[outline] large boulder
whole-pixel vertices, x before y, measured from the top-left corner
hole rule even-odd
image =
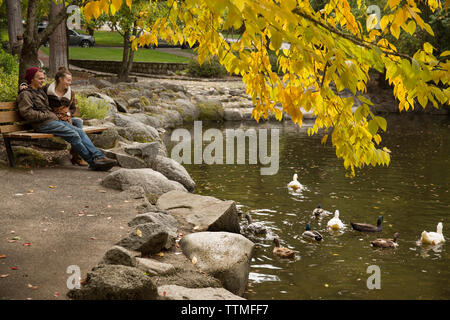
[[[224,288],[237,295],[242,296],[247,285],[251,259],[254,247],[254,243],[241,235],[227,232],[201,232],[197,233],[192,233],[183,237],[180,241],[181,248],[185,256],[203,271],[215,277],[221,281]]]
[[[133,267],[118,265],[100,265],[88,273],[85,284],[79,289],[73,289],[68,292],[67,296],[72,299],[79,300],[152,300],[158,298],[157,288],[150,277],[145,275],[143,271]]]
[[[239,296],[235,295],[223,288],[188,288],[176,285],[164,285],[159,287],[158,288],[158,295],[168,300],[246,300]]]
[[[159,142],[139,143],[135,142],[135,143],[128,145],[124,147],[124,151],[132,156],[136,156],[142,158],[146,162],[148,166],[151,166],[157,155],[166,156],[166,150],[165,145]]]
[[[175,218],[165,213],[161,212],[149,212],[147,213],[139,214],[131,221],[127,224],[131,227],[137,226],[143,224],[150,223],[154,223],[160,225],[163,229],[167,231],[168,235],[167,241],[165,245],[165,249],[170,249],[175,242],[177,236],[178,224]]]
[[[117,147],[119,135],[117,129],[113,127],[111,127],[99,134],[89,134],[89,137],[95,146],[99,148],[105,149],[109,149]]]
[[[184,186],[175,181],[171,181],[162,174],[149,168],[141,169],[126,169],[122,168],[111,173],[105,177],[101,182],[103,186],[124,191],[133,186],[141,186],[145,191],[147,198],[156,200],[155,198],[160,196],[165,193],[173,190],[177,190],[181,192],[187,192]]]
[[[160,141],[160,137],[158,131],[154,127],[144,124],[140,120],[128,115],[121,114],[117,113],[114,117],[114,124],[118,126],[117,130],[120,135],[128,140],[133,141],[141,142],[142,143],[156,141]]]
[[[174,102],[176,106],[176,110],[179,112],[182,117],[184,122],[192,122],[198,119],[200,113],[193,103],[186,99],[178,99],[174,101]]]
[[[100,263],[103,264],[119,265],[123,265],[133,267],[137,266],[136,265],[136,254],[120,246],[114,246],[108,250],[105,254]]]
[[[163,249],[167,242],[168,237],[168,233],[164,228],[159,225],[155,223],[147,223],[145,224],[137,225],[129,235],[118,242],[117,245],[125,248],[131,250],[140,252],[144,255],[153,254],[160,252]]]
[[[176,271],[175,267],[172,264],[164,263],[158,261],[153,259],[143,258],[136,258],[137,265],[137,269],[138,268],[149,274],[154,275],[167,275],[174,274]]]
[[[240,233],[238,212],[234,201],[224,201],[213,197],[197,195],[175,190],[166,193],[158,198],[157,205],[160,209],[168,211],[174,216],[183,220],[193,225],[195,231],[226,231],[236,233]]]
[[[151,168],[161,173],[169,179],[181,183],[187,190],[191,192],[195,190],[195,183],[189,174],[183,166],[179,163],[173,159],[158,155],[153,162]]]

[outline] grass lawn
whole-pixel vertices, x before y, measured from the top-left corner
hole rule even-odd
[[[122,61],[123,49],[121,48],[107,48],[95,47],[89,48],[73,47],[69,47],[69,59],[90,60]],[[134,53],[134,62],[161,62],[186,63],[190,60],[188,58],[150,49],[140,49]],[[49,54],[49,47],[41,47],[41,49],[45,54]]]
[[[115,47],[122,47],[123,45],[123,38],[118,32],[106,31],[96,31],[94,32],[95,44],[96,46]],[[84,30],[77,30],[78,33],[87,34]]]

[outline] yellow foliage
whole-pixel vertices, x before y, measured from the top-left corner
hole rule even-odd
[[[438,107],[449,103],[450,62],[445,58],[450,56],[449,52],[442,53],[439,59],[433,56],[433,47],[427,43],[412,58],[400,53],[386,38],[390,34],[397,38],[404,32],[413,35],[418,27],[432,34],[431,27],[423,21],[415,0],[387,0],[380,23],[381,30],[365,30],[357,21],[351,10],[348,0],[329,1],[322,10],[316,12],[307,0],[223,0],[219,1],[199,0],[169,1],[167,3],[171,11],[165,18],[157,19],[153,25],[148,25],[144,15],[137,17],[146,31],[132,41],[133,49],[152,43],[157,44],[158,38],[179,43],[185,41],[191,44],[198,42],[197,54],[200,63],[215,55],[229,72],[241,75],[254,105],[252,116],[257,121],[272,114],[280,121],[284,112],[288,113],[294,123],[301,127],[303,118],[302,110],[313,112],[316,117],[314,126],[307,131],[310,136],[322,130],[332,129],[330,134],[324,136],[321,142],[325,144],[329,137],[350,176],[355,175],[355,169],[370,165],[388,165],[390,161],[390,150],[383,146],[379,130],[386,130],[386,120],[371,113],[369,107],[373,103],[359,95],[366,90],[370,69],[385,70],[388,82],[393,85],[393,92],[399,103],[399,110],[408,110],[418,105],[425,106],[429,102]],[[117,10],[124,4],[131,6],[132,0],[102,0],[86,3],[84,9],[87,19],[99,16],[104,9],[105,1]],[[238,28],[245,24],[245,31],[236,42],[228,44],[221,32],[232,27]],[[338,93],[346,88],[358,96],[363,104],[353,112],[354,98],[341,98]],[[268,48],[275,52],[279,69],[285,74],[281,77],[271,70]],[[432,11],[442,7],[439,0],[425,0]],[[358,8],[366,10],[361,1],[357,0]],[[280,102],[282,111],[274,107]],[[449,0],[445,1],[445,7],[449,6]]]

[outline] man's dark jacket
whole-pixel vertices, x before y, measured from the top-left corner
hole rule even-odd
[[[31,124],[34,129],[38,129],[41,126],[49,122],[54,120],[58,120],[58,118],[51,108],[50,109],[48,98],[42,88],[36,90],[30,87],[20,92],[17,98],[17,103],[20,115],[29,123]]]

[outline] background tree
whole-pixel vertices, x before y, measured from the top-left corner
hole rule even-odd
[[[65,9],[60,11],[56,16],[52,17],[52,21],[48,25],[43,31],[38,33],[37,28],[39,21],[39,9],[42,4],[39,0],[28,0],[23,3],[26,13],[26,23],[24,33],[24,41],[19,63],[19,83],[23,81],[25,73],[25,70],[31,67],[39,66],[38,53],[39,48],[45,43],[47,42],[50,36],[62,21],[67,18],[68,14],[66,8],[71,5],[76,5],[80,6],[83,4],[88,4],[93,0],[71,0],[65,2]]]
[[[21,5],[19,0],[6,0],[6,10],[7,14],[8,26],[9,45],[11,52],[11,54],[15,55],[20,53],[21,48],[21,41],[18,41],[17,37],[19,36],[23,37],[23,27],[22,20]]]
[[[58,70],[58,68],[63,66],[68,68],[68,45],[66,27],[66,19],[63,19],[53,32],[50,37],[50,44],[49,67],[49,76],[52,77],[55,75]],[[66,9],[62,0],[58,0],[57,2],[51,2],[50,7],[50,23],[52,23],[54,19],[61,11]]]

